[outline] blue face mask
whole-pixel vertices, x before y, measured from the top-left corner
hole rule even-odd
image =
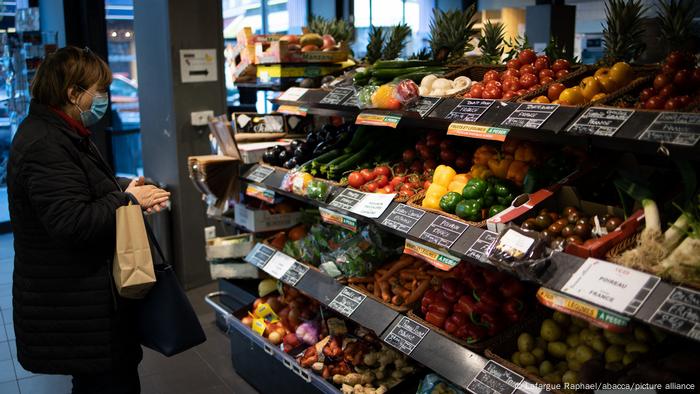
[[[106,113],[109,102],[107,95],[96,95],[89,92],[83,89],[83,91],[93,97],[92,104],[89,110],[85,111],[80,108],[77,104],[75,104],[80,112],[80,117],[82,122],[85,127],[91,126],[97,123]]]

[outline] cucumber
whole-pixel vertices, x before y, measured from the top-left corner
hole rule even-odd
[[[387,79],[391,80],[400,76],[422,72],[434,73],[443,72],[445,68],[439,67],[413,67],[409,68],[402,68],[372,69],[372,77],[380,79]]]
[[[418,84],[419,84],[424,77],[431,74],[442,75],[446,69],[442,69],[440,70],[428,71],[418,72],[407,74],[400,75],[394,78],[392,82],[398,82],[401,80],[408,79],[412,80]]]

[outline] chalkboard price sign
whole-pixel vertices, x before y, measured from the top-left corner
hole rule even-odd
[[[348,317],[359,307],[366,298],[366,296],[349,287],[345,286],[330,303],[329,307]]]
[[[419,220],[424,216],[425,212],[419,209],[413,208],[404,204],[398,204],[382,222],[383,225],[405,233],[408,233]]]
[[[517,109],[512,112],[502,123],[502,125],[520,127],[537,129],[540,128],[559,107],[559,104],[540,104],[524,103],[519,105]]]
[[[294,287],[308,271],[309,269],[307,266],[296,261],[295,261],[291,267],[287,270],[281,278],[282,281]]]
[[[262,243],[258,243],[248,254],[244,259],[247,262],[259,268],[263,268],[273,256],[277,252],[272,248]]]
[[[446,119],[456,120],[466,122],[477,122],[481,117],[493,104],[495,100],[477,99],[464,99],[452,110],[447,114]]]
[[[320,104],[333,105],[340,105],[349,95],[354,94],[354,89],[350,87],[338,87],[333,90],[326,95],[320,102]]]
[[[489,231],[484,231],[475,241],[470,247],[467,251],[466,255],[476,260],[482,261],[486,261],[486,254],[489,248],[496,240],[499,236],[495,232]]]
[[[613,136],[628,119],[634,114],[634,110],[623,109],[598,108],[594,107],[588,109],[568,128],[568,132],[576,134],[583,134],[607,136]]]
[[[407,355],[410,355],[420,343],[427,335],[429,333],[430,329],[405,316],[403,316],[399,322],[394,326],[384,339],[384,341],[397,349]]]
[[[260,183],[262,182],[274,172],[274,168],[258,165],[248,174],[246,178],[251,181],[255,182]]]
[[[480,373],[468,384],[467,389],[473,393],[480,394],[484,394],[501,393],[499,394],[513,393],[520,388],[521,384],[525,381],[524,377],[489,359]]]
[[[646,140],[686,146],[694,146],[700,139],[700,114],[696,113],[661,112],[655,119],[639,137],[640,140]]]
[[[450,248],[470,225],[442,216],[438,216],[423,232],[419,237],[421,239],[443,247]]]
[[[423,118],[432,111],[432,109],[443,99],[436,97],[420,97],[414,104],[410,106],[407,110],[416,112]]]
[[[700,293],[696,291],[681,287],[675,287],[664,301],[657,309],[648,322],[653,324],[695,339],[700,339]]]

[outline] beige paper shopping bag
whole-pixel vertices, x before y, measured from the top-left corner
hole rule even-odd
[[[129,205],[118,208],[116,212],[116,246],[113,267],[113,275],[118,292],[123,298],[139,299],[144,297],[155,282],[156,278],[148,238],[146,232],[141,206],[129,203]]]

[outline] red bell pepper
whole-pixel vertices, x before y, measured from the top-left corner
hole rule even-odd
[[[469,323],[457,330],[456,336],[459,338],[471,343],[477,342],[486,336],[486,331],[483,327],[473,324]]]
[[[490,289],[486,290],[479,290],[475,289],[471,292],[473,297],[477,302],[476,313],[489,313],[497,311],[499,309],[500,305],[499,297],[495,291]]]
[[[457,279],[453,278],[447,278],[443,280],[441,288],[443,296],[449,301],[453,303],[457,301],[464,291],[464,287]]]
[[[510,323],[514,323],[519,321],[523,318],[524,312],[524,306],[523,302],[516,298],[509,298],[503,303],[502,310],[505,317]]]
[[[499,291],[504,298],[521,297],[525,294],[525,287],[519,280],[509,277],[503,281],[499,287]]]
[[[485,269],[481,272],[484,278],[485,284],[488,287],[495,286],[499,285],[504,278],[504,274],[495,270]]]
[[[454,305],[454,309],[456,312],[460,312],[468,315],[473,313],[477,313],[477,303],[471,295],[464,295],[459,298],[458,302]]]
[[[462,278],[463,283],[470,289],[482,289],[485,285],[485,281],[483,275],[478,271],[474,270],[469,272],[464,276]]]
[[[434,302],[428,307],[428,311],[442,315],[447,316],[450,312],[452,305],[450,302],[443,298],[436,298]]]
[[[445,323],[444,328],[447,333],[454,335],[457,333],[459,329],[467,325],[469,320],[466,314],[458,312],[455,312],[446,319]]]
[[[437,327],[443,327],[443,326],[445,322],[446,316],[445,314],[441,314],[437,312],[431,311],[430,310],[426,313],[425,318],[425,320],[430,323]]]
[[[502,321],[499,317],[494,314],[490,313],[483,313],[480,317],[481,324],[486,327],[488,336],[494,336],[500,333],[504,327],[504,325]]]

